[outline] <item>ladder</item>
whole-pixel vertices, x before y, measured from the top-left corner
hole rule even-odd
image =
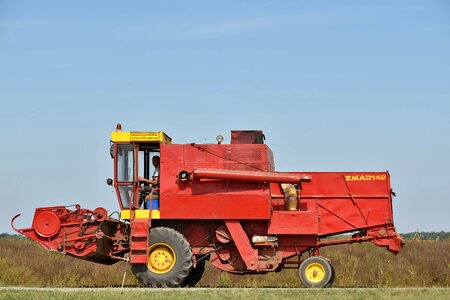
[[[150,218],[136,218],[129,221],[131,226],[130,246],[130,263],[135,264],[147,264],[148,256],[148,243],[150,222]]]

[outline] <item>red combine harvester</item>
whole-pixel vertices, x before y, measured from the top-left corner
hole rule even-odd
[[[116,189],[121,215],[116,220],[103,208],[85,209],[77,205],[71,207],[57,206],[36,209],[31,228],[16,229],[13,224],[18,215],[10,222],[16,231],[36,241],[48,249],[98,263],[111,264],[120,261],[128,261],[138,280],[146,286],[160,287],[179,286],[193,286],[202,278],[206,260],[218,269],[234,274],[262,274],[288,268],[298,268],[301,282],[307,287],[330,287],[336,275],[330,261],[320,255],[320,248],[326,246],[369,241],[397,254],[404,243],[394,229],[390,178],[388,172],[275,172],[273,153],[265,143],[262,131],[231,131],[231,144],[222,144],[223,137],[218,136],[218,144],[172,144],[170,138],[162,132],[122,132],[118,124],[117,131],[111,133],[111,155],[114,160],[114,178],[106,181]],[[152,169],[152,157],[160,156],[159,186],[143,187],[138,177],[150,178]],[[151,200],[143,200],[146,194],[151,194]]]

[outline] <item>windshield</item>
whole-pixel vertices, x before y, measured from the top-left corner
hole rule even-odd
[[[117,145],[117,182],[134,182],[134,146],[131,144],[125,144],[123,145]]]

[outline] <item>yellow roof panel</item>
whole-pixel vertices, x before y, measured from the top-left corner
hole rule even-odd
[[[167,144],[171,144],[171,138],[163,132],[111,132],[111,140],[114,142],[135,142],[139,143],[152,142],[157,142]]]

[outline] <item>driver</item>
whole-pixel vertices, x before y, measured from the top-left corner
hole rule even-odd
[[[153,173],[152,180],[144,178],[139,176],[138,178],[139,182],[147,183],[153,186],[152,187],[152,188],[148,187],[144,187],[144,191],[148,193],[153,190],[153,192],[145,197],[145,201],[154,199],[158,199],[158,190],[155,189],[159,187],[160,162],[160,157],[158,156],[153,156],[152,159],[152,163],[154,167],[154,171]]]

